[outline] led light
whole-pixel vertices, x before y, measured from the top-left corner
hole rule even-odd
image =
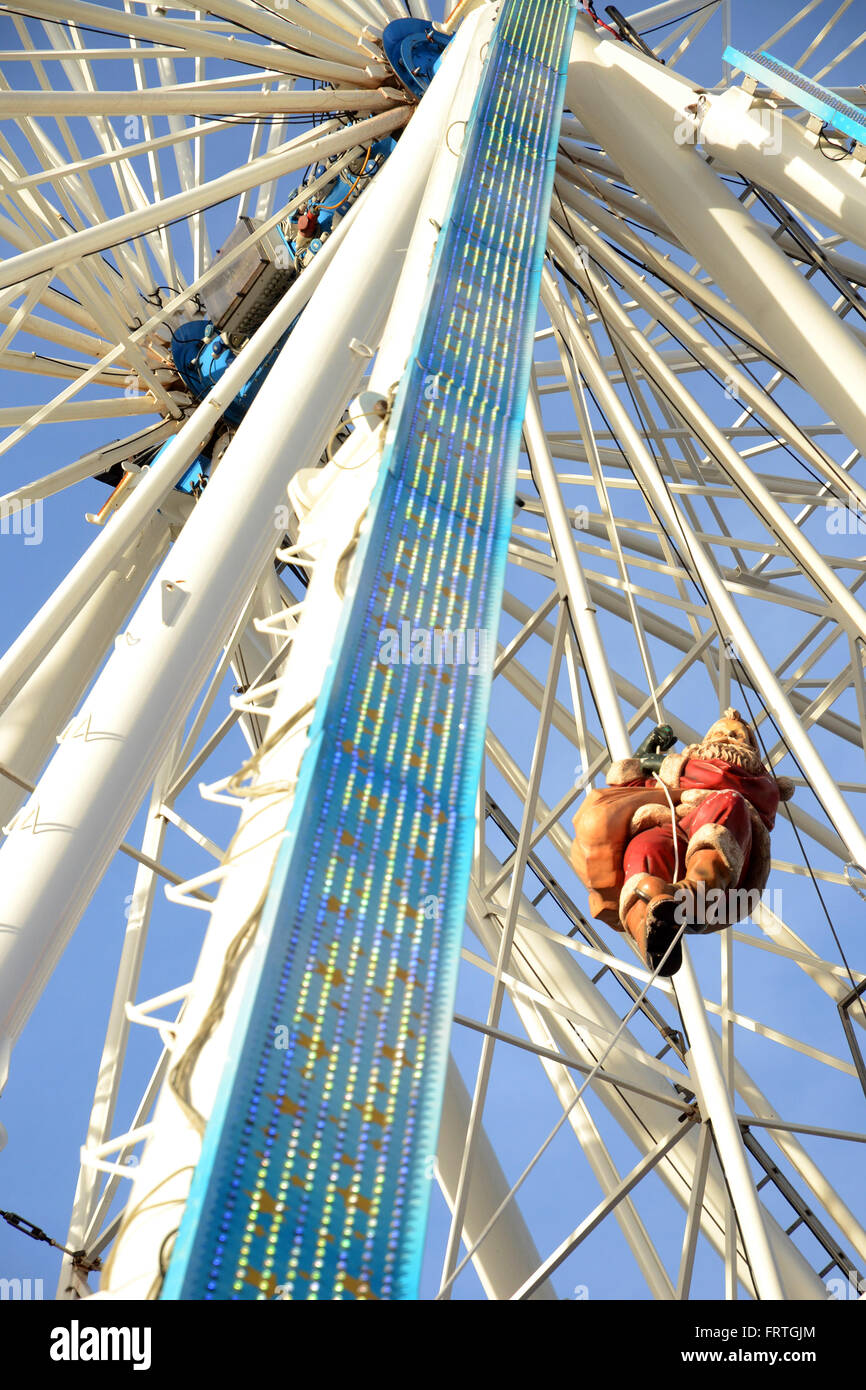
[[[212,1297],[231,1287],[243,1299],[265,1296],[239,1273],[256,1269],[265,1288],[271,1275],[300,1298],[362,1297],[364,1285],[378,1297],[412,1297],[429,1188],[422,1159],[434,1146],[462,928],[477,776],[490,675],[461,664],[381,663],[378,634],[405,621],[426,632],[488,628],[496,619],[513,508],[517,458],[540,271],[575,0],[504,0],[491,42],[450,211],[437,245],[427,304],[394,409],[386,459],[368,511],[366,543],[342,648],[310,729],[309,775],[299,786],[289,824],[289,847],[270,890],[271,933],[261,953],[253,1017],[277,1023],[290,1017],[290,1049],[274,1049],[270,1030],[238,1040],[241,1060],[213,1164],[182,1295],[190,1298],[206,1277]],[[442,900],[437,915],[427,916],[419,907],[432,892]],[[437,401],[423,388],[432,371],[444,386]]]

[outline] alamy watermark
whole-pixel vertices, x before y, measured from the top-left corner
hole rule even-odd
[[[395,628],[384,628],[379,635],[377,663],[388,666],[407,665],[466,666],[473,672],[488,669],[493,652],[493,640],[487,628],[455,629],[417,627],[404,620]]]
[[[0,535],[18,535],[24,537],[24,544],[28,546],[41,544],[43,537],[43,499],[18,498],[13,501],[6,499],[0,499]]]
[[[50,1359],[59,1362],[95,1361],[130,1362],[134,1371],[150,1369],[152,1362],[152,1328],[145,1326],[82,1326],[76,1318],[67,1326],[54,1327],[51,1331]]]
[[[43,1278],[38,1278],[33,1279],[16,1277],[10,1278],[2,1277],[0,1281],[0,1301],[40,1301],[44,1299]]]
[[[826,503],[824,508],[826,532],[831,535],[866,535],[866,512],[859,499],[852,492],[846,501],[834,501]]]
[[[695,100],[675,113],[674,140],[679,145],[696,145],[701,143],[701,132],[703,121],[710,108],[710,103],[706,93],[698,93]],[[781,152],[783,131],[782,112],[772,107],[753,106],[749,111],[749,119],[759,130],[757,146],[762,154],[775,155]]]
[[[699,880],[690,890],[679,886],[674,895],[676,903],[674,917],[677,924],[696,922],[707,927],[719,927],[754,919],[755,913],[761,908],[766,908],[778,917],[782,914],[782,889],[773,889],[770,895],[756,888],[708,888],[705,882]]]
[[[866,1278],[855,1279],[853,1275],[847,1278],[839,1276],[824,1280],[828,1293],[828,1298],[833,1301],[841,1301],[856,1300],[866,1293]]]

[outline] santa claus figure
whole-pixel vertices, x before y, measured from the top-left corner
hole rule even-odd
[[[572,863],[589,892],[591,915],[633,938],[647,964],[664,976],[674,975],[682,961],[679,933],[714,931],[750,915],[770,875],[770,833],[780,801],[793,795],[791,779],[775,777],[762,763],[753,731],[736,710],[729,708],[707,733],[703,741],[678,753],[667,752],[676,739],[666,725],[656,729],[635,757],[612,763],[607,775],[608,787],[589,792],[576,816]]]

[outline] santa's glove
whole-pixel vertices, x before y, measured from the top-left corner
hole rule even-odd
[[[659,770],[668,750],[676,743],[676,736],[669,725],[658,725],[651,732],[637,750],[635,756],[640,762],[642,770],[645,775],[651,775]]]

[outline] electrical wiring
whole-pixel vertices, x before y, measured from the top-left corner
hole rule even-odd
[[[159,1207],[169,1205],[183,1205],[187,1198],[178,1196],[151,1203],[152,1198],[171,1181],[187,1172],[191,1174],[195,1171],[195,1165],[187,1164],[163,1177],[152,1190],[139,1199],[131,1209],[125,1213],[119,1230],[102,1270],[102,1280],[104,1285],[108,1284],[116,1253],[119,1247],[120,1238],[128,1229],[135,1217],[141,1213],[143,1209],[154,1210]]]
[[[319,212],[328,212],[335,211],[341,207],[348,199],[354,191],[363,176],[365,172],[372,148],[371,144],[367,149],[362,167],[353,184],[341,201],[335,205],[331,206],[324,206],[318,209]]]
[[[784,807],[797,841],[805,865],[808,871],[844,967],[848,974],[853,989],[857,989],[853,972],[813,870],[801,837],[790,810],[784,800],[780,799],[780,805]],[[732,659],[735,669],[736,678],[751,722],[761,747],[765,764],[774,780],[778,780],[775,768],[769,761],[769,753],[757,723],[740,674],[740,669],[748,680],[748,674],[735,651]],[[779,728],[759,690],[753,681],[749,681],[750,686],[760,703],[768,720],[776,731],[779,740],[805,779],[805,774],[796,756]],[[680,560],[683,565],[684,573],[705,602],[715,624],[717,630],[721,635],[723,628],[713,604],[708,595],[704,594],[693,575],[680,556]],[[600,306],[595,299],[590,297],[600,322],[604,327],[618,360],[619,356],[615,336],[607,324]],[[643,418],[632,393],[626,377],[626,384],[639,417]],[[861,1007],[866,1021],[866,1004],[860,996]],[[658,470],[665,490],[669,491],[661,470]],[[616,441],[621,453],[629,467],[627,456]],[[596,407],[605,418],[597,401],[593,397]],[[647,505],[652,506],[641,486]],[[832,824],[832,819],[822,805],[823,810]],[[657,516],[660,526],[662,520]],[[609,430],[611,425],[606,421]]]
[[[858,989],[853,972],[820,888],[797,826],[786,802],[780,802],[788,817],[804,862],[853,989]],[[736,653],[733,658],[737,683],[763,753],[765,764],[769,766],[769,753],[753,713],[749,699],[737,667],[749,676]],[[768,720],[775,730],[779,740],[806,781],[808,781],[800,763],[788,744],[760,692],[753,683],[749,682],[751,688],[761,705]],[[866,1024],[866,1003],[860,994],[858,998]],[[771,767],[772,774],[775,778],[775,770]]]
[[[642,31],[641,32],[641,37],[669,27],[675,24],[680,23],[707,9],[719,4],[721,0],[708,0],[708,2],[686,13]]]
[[[613,36],[617,41],[622,41],[622,37],[618,31],[613,28],[598,16],[595,12],[593,4],[593,0],[581,0],[582,7],[584,11],[596,24],[600,26]]]
[[[822,155],[831,162],[840,162],[851,155],[852,151],[847,144],[843,144],[827,135],[828,123],[824,122],[818,134],[818,148]],[[827,153],[828,149],[836,150],[838,154],[834,155]]]

